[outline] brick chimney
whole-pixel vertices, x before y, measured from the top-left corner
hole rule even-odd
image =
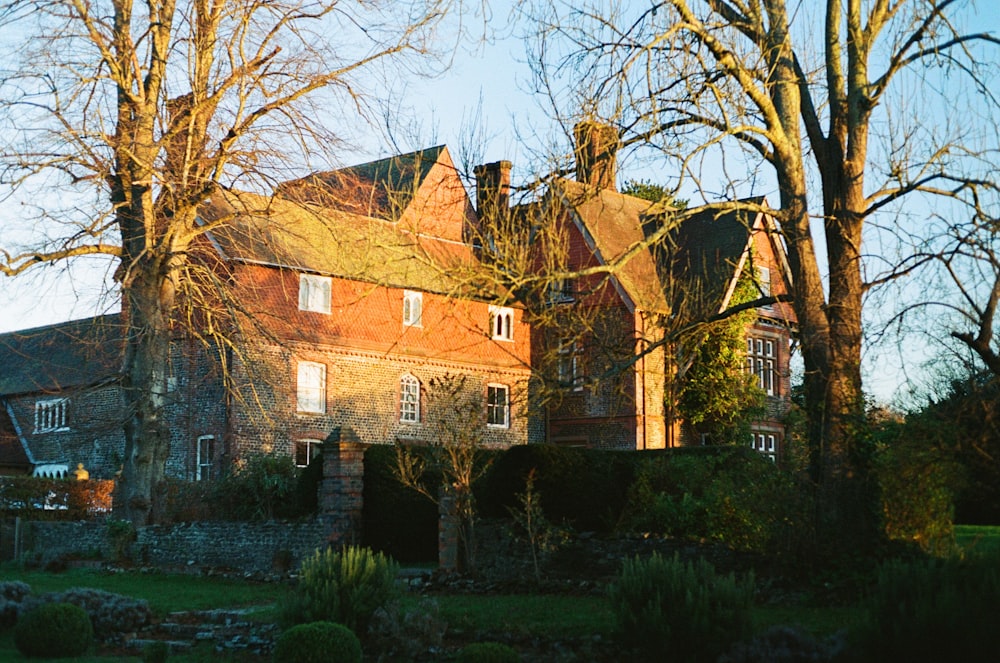
[[[487,164],[476,166],[473,171],[476,178],[476,197],[477,213],[481,221],[489,224],[493,224],[500,220],[509,210],[511,161],[502,160]]]
[[[576,175],[577,181],[601,189],[616,190],[616,155],[619,145],[618,133],[614,127],[594,121],[587,120],[579,122],[574,128]]]

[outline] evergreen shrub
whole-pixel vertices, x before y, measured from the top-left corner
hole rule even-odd
[[[692,563],[682,562],[676,554],[671,560],[654,553],[650,558],[626,560],[620,573],[609,589],[609,594],[622,642],[635,647],[640,654],[652,660],[666,660],[688,662],[713,661],[733,643],[744,639],[750,631],[750,613],[754,585],[753,574],[739,581],[733,574],[719,575],[711,564],[702,559]]]
[[[457,659],[458,663],[518,663],[521,659],[517,651],[511,647],[502,643],[494,642],[482,642],[467,644],[459,653]]]
[[[12,626],[16,623],[18,614],[22,601],[30,594],[31,590],[30,586],[23,582],[19,581],[5,581],[0,583],[0,628],[4,628]]]
[[[19,652],[28,657],[42,657],[55,658],[81,656],[91,647],[93,640],[93,631],[90,619],[85,611],[78,606],[66,603],[44,603],[35,606],[21,615],[14,629],[14,643]]]
[[[394,445],[374,445],[365,450],[364,465],[364,479],[363,512],[365,544],[404,562],[423,562],[436,561],[438,552],[438,506],[426,497],[402,484],[396,475],[396,451]],[[426,477],[429,487],[440,485],[440,473],[431,468]],[[419,453],[418,447],[414,452]]]
[[[961,560],[956,558],[945,559],[891,560],[880,566],[877,585],[868,600],[868,621],[861,638],[867,660],[876,661],[896,660],[913,662],[953,660],[960,661],[977,661],[996,660],[996,611],[1000,601],[1000,557],[992,555]]]
[[[273,652],[273,663],[362,663],[362,648],[358,637],[348,628],[341,624],[324,621],[319,621],[297,625],[287,630],[277,638]]]
[[[384,606],[397,596],[399,591],[396,585],[398,566],[391,558],[366,548],[347,546],[340,553],[328,549],[316,552],[302,562],[296,592],[283,611],[283,619],[286,624],[298,624],[319,621],[329,621],[343,624],[357,633],[366,634],[373,615],[377,609]]]
[[[534,491],[541,496],[542,511],[551,523],[570,526],[580,531],[611,532],[618,521],[626,500],[627,490],[633,471],[634,455],[610,451],[533,444],[514,446],[503,452],[493,463],[478,501],[484,516],[507,517],[511,511],[520,509],[519,495],[523,494],[529,472],[535,471]]]

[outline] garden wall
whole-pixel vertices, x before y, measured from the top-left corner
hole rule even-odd
[[[125,551],[125,557],[134,564],[152,566],[166,570],[186,569],[197,570],[211,569],[252,573],[281,573],[297,567],[302,559],[327,544],[327,533],[322,523],[313,520],[299,523],[271,522],[258,523],[236,522],[202,522],[138,528],[134,540]],[[107,525],[102,522],[32,522],[27,533],[25,551],[44,565],[58,559],[74,558],[114,560],[119,556],[113,541],[109,538]]]

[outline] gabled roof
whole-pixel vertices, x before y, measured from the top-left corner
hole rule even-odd
[[[435,164],[446,150],[444,145],[429,148],[332,171],[315,173],[303,178],[281,184],[278,188],[277,195],[296,202],[309,204],[359,215],[393,221],[398,220]]]
[[[653,249],[645,245],[647,240],[643,223],[644,215],[652,207],[649,201],[606,189],[596,190],[574,181],[560,179],[552,183],[552,192],[571,213],[574,222],[583,234],[591,249],[602,264],[618,266],[613,275],[616,283],[632,304],[644,310],[668,313],[670,309],[658,271]]]
[[[0,468],[16,469],[28,474],[32,466],[23,442],[17,434],[4,402],[0,398]]]
[[[92,385],[118,375],[121,369],[123,344],[123,332],[119,315],[112,314],[3,334],[0,337],[0,396],[33,393],[57,393],[68,388]]]
[[[568,210],[598,260],[605,265],[620,265],[614,272],[615,283],[631,304],[644,310],[665,313],[680,309],[694,317],[710,316],[724,308],[748,257],[755,232],[764,231],[781,269],[781,279],[791,283],[786,261],[772,221],[758,209],[767,207],[762,196],[738,201],[741,205],[706,210],[676,222],[671,210],[643,199],[606,189],[597,190],[574,181],[559,179],[552,184],[551,192]],[[672,225],[668,232],[653,241],[653,234],[661,229],[662,224]],[[781,317],[793,319],[789,306],[781,305]]]

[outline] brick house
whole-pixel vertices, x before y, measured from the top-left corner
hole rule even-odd
[[[512,211],[523,227],[548,227],[554,250],[538,235],[540,269],[586,276],[551,279],[547,296],[555,313],[546,315],[547,325],[533,326],[533,365],[556,389],[545,411],[545,440],[557,444],[624,449],[652,449],[706,443],[696,428],[683,422],[673,407],[672,391],[689,361],[667,334],[685,321],[707,320],[728,308],[741,274],[751,274],[759,297],[788,294],[791,280],[786,256],[774,219],[767,213],[764,199],[741,201],[760,210],[755,212],[727,205],[698,214],[657,234],[671,219],[670,209],[615,190],[617,134],[609,127],[584,122],[576,128],[576,179],[553,178],[540,200]],[[789,303],[776,302],[756,308],[756,318],[746,333],[746,367],[765,394],[767,415],[752,424],[752,447],[776,460],[782,453],[785,416],[790,406],[790,355],[796,319]]]
[[[179,330],[172,349],[170,422],[171,444],[167,475],[194,480],[215,477],[239,457],[255,452],[290,454],[300,466],[308,463],[318,444],[328,440],[352,440],[365,443],[430,442],[461,425],[483,445],[504,446],[542,441],[538,417],[528,417],[530,338],[522,310],[497,293],[465,283],[475,269],[476,254],[468,239],[477,216],[446,148],[438,147],[286,183],[272,198],[225,190],[206,204],[200,218],[209,228],[198,259],[228,281],[228,300],[240,304],[226,320],[242,340],[240,351],[208,349]],[[124,411],[118,381],[122,342],[118,315],[0,335],[0,445],[9,470],[36,468],[45,463],[64,469],[83,462],[94,478],[109,478],[119,469]],[[33,379],[32,370],[53,360],[66,372]]]
[[[228,324],[241,348],[217,351],[178,329],[171,354],[168,475],[193,481],[216,477],[240,457],[257,452],[288,454],[304,466],[324,440],[350,440],[364,443],[431,442],[456,431],[494,447],[546,442],[624,449],[654,449],[699,442],[667,405],[679,359],[664,337],[672,312],[695,303],[678,295],[701,289],[699,316],[725,309],[739,275],[750,262],[762,293],[788,292],[788,268],[773,220],[765,213],[723,212],[690,219],[669,235],[670,241],[644,245],[662,211],[646,201],[616,192],[613,153],[607,135],[580,133],[576,181],[556,178],[540,201],[508,211],[509,161],[477,167],[476,207],[472,205],[446,147],[441,146],[284,183],[272,197],[225,190],[206,203],[200,217],[208,230],[195,260],[227,283]],[[117,314],[0,335],[0,472],[66,473],[82,462],[95,479],[109,478],[119,470],[123,447],[124,401],[118,384],[122,353],[122,327]],[[553,308],[587,312],[561,329],[535,324],[513,294],[498,290],[483,273],[491,219],[501,216],[525,227],[551,222],[558,226],[565,250],[559,268],[565,271],[593,268],[593,274],[548,288]],[[794,315],[785,303],[760,308],[747,337],[747,365],[768,395],[769,416],[754,424],[754,448],[777,458],[781,451],[782,418],[789,404],[789,354]],[[541,391],[559,394],[538,409]]]

